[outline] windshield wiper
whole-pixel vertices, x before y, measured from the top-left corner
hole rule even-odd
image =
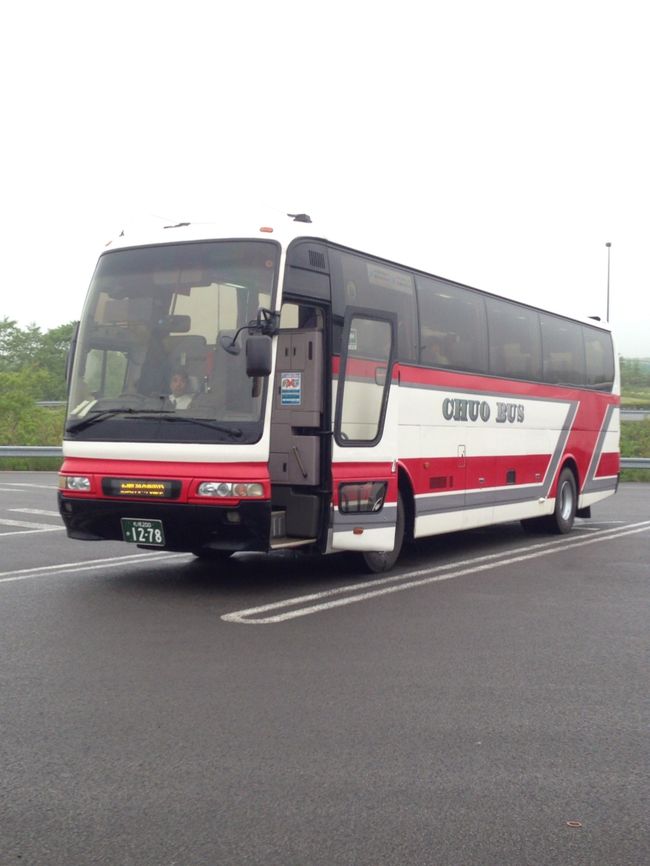
[[[93,425],[110,417],[125,414],[129,415],[154,414],[159,414],[161,410],[151,409],[135,409],[131,407],[124,407],[120,408],[107,409],[98,411],[90,417],[85,418],[78,422],[66,425],[66,432],[75,432]]]
[[[241,438],[243,431],[238,427],[229,428],[206,419],[200,419],[193,417],[175,415],[166,413],[160,416],[162,420],[173,422],[180,422],[197,424],[226,434],[233,438]]]
[[[85,418],[77,423],[69,424],[66,428],[66,432],[77,432],[106,419],[118,415],[127,415],[131,416],[152,415],[158,416],[162,420],[176,422],[194,423],[223,433],[233,438],[241,438],[242,430],[238,427],[229,428],[207,420],[184,416],[178,416],[159,409],[138,409],[123,407],[103,410],[96,413],[91,417]]]

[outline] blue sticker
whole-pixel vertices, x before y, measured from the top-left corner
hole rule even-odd
[[[281,392],[281,405],[301,405],[301,372],[287,372],[281,374],[280,390]]]

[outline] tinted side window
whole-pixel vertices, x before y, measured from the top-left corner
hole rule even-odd
[[[611,391],[614,380],[614,358],[611,334],[584,325],[583,329],[586,365],[586,384],[590,387],[598,389]]]
[[[491,373],[504,377],[531,380],[540,380],[542,372],[542,359],[540,326],[537,312],[510,302],[490,298],[486,298],[489,339],[489,368]]]
[[[543,368],[544,380],[551,383],[585,386],[585,360],[581,325],[557,317],[545,314],[539,314],[542,328]]]
[[[414,361],[416,357],[417,312],[413,276],[404,270],[387,266],[383,263],[361,255],[334,250],[330,250],[330,262],[333,286],[333,311],[335,316],[344,317],[346,307],[358,307],[396,314],[398,323],[397,338],[397,357],[404,361]]]
[[[484,302],[482,296],[468,289],[439,280],[417,276],[416,281],[420,314],[420,360],[421,364],[475,372],[487,372],[487,331]]]

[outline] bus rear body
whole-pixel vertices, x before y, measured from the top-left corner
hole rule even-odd
[[[146,548],[193,552],[199,556],[225,556],[234,552],[297,548],[314,552],[359,551],[369,569],[380,572],[395,564],[403,540],[521,519],[526,527],[568,532],[576,516],[616,490],[619,468],[618,375],[610,331],[606,327],[553,314],[366,254],[305,232],[306,225],[291,223],[292,233],[262,229],[234,235],[178,226],[137,244],[124,237],[100,256],[82,316],[74,352],[59,493],[60,510],[70,538],[122,540]],[[178,399],[170,389],[171,377],[182,378],[187,392]],[[268,345],[269,363],[260,362]]]

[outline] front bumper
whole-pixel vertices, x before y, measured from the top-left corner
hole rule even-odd
[[[204,548],[232,551],[266,551],[270,549],[271,504],[268,500],[239,502],[235,505],[161,503],[148,501],[91,499],[69,496],[59,490],[58,499],[60,512],[70,538],[82,540],[123,540],[121,518],[162,521],[165,535],[165,550],[184,552]]]

